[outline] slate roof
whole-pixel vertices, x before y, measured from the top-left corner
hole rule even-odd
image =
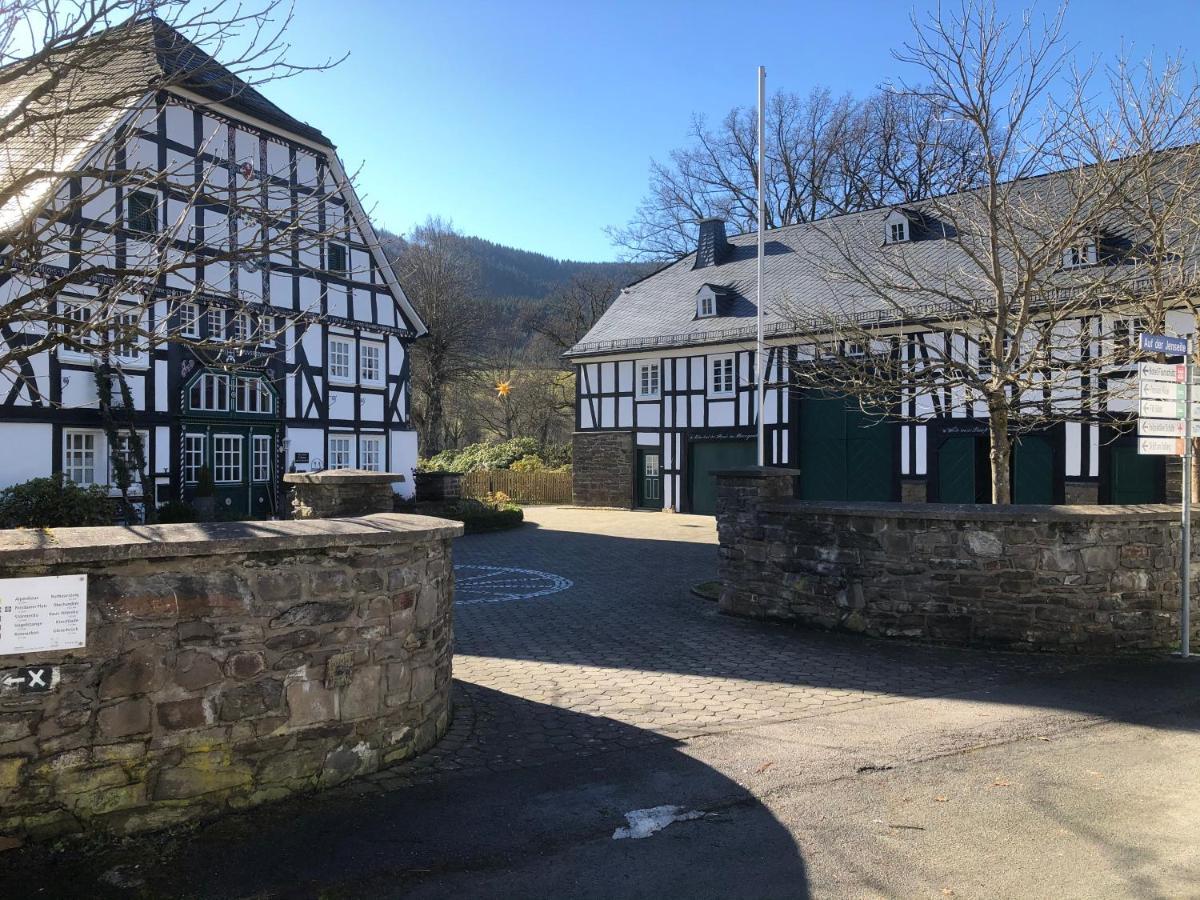
[[[0,206],[0,230],[16,225],[41,208],[63,172],[77,169],[93,146],[156,87],[181,87],[298,136],[333,149],[331,143],[319,130],[293,118],[158,18],[124,24],[90,37],[77,48],[68,48],[49,57],[45,66],[16,77],[3,78],[23,63],[14,63],[0,71],[0,117],[7,117],[14,109],[24,109],[24,118],[7,125],[12,134],[0,144],[0,187],[5,196]],[[17,180],[29,181],[14,195]]]
[[[766,293],[764,329],[768,338],[821,331],[821,324],[840,318],[896,320],[898,310],[859,283],[829,276],[830,269],[844,267],[843,254],[861,248],[860,258],[880,267],[883,254],[896,254],[925,286],[946,279],[961,297],[963,290],[987,288],[957,241],[942,238],[943,231],[954,233],[935,218],[931,202],[905,204],[904,215],[924,222],[913,241],[884,246],[884,221],[896,207],[885,207],[769,230],[765,237],[764,281]],[[756,330],[756,232],[729,237],[730,252],[722,264],[693,269],[695,252],[624,288],[609,309],[576,345],[565,353],[565,357],[754,340]],[[1014,202],[1054,208],[1067,201],[1065,173],[1054,173],[1015,183]],[[705,283],[730,291],[718,317],[695,318],[695,294]],[[902,299],[908,318],[915,319],[937,308],[938,297],[915,283]],[[1104,229],[1105,236],[1128,243],[1123,223],[1113,222]],[[1073,278],[1069,271],[1051,277],[1054,286],[1069,287]],[[939,197],[942,208],[955,200]]]

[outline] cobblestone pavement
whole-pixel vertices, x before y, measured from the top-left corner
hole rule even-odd
[[[460,770],[509,770],[553,761],[838,711],[857,705],[891,703],[985,688],[1037,673],[1047,674],[1081,665],[1080,661],[1042,656],[950,650],[803,630],[719,616],[713,603],[691,595],[690,586],[715,576],[716,534],[711,517],[540,506],[527,510],[527,525],[513,532],[465,537],[454,546],[459,584],[456,607],[455,721],[439,747],[409,765],[370,777],[359,789],[398,787]]]

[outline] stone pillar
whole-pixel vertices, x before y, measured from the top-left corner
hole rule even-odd
[[[393,511],[394,484],[406,480],[402,474],[349,469],[301,473],[286,473],[283,478],[284,482],[292,486],[292,499],[293,517],[297,519],[332,518],[366,515]]]
[[[444,472],[417,472],[415,477],[416,500],[423,501],[458,500],[462,495],[462,475],[458,473]]]
[[[778,467],[751,467],[714,472],[717,482],[717,506],[716,513],[719,541],[718,579],[721,583],[719,606],[720,611],[743,615],[756,615],[759,598],[754,586],[769,551],[770,535],[761,511],[763,504],[793,499],[795,478],[800,470]]]
[[[634,434],[627,431],[597,431],[593,432],[576,432],[573,437],[573,456],[572,479],[573,502],[580,506],[630,508],[634,505],[635,463]]]

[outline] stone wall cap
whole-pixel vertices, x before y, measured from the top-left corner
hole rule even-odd
[[[307,550],[327,547],[372,546],[456,538],[463,534],[463,523],[429,516],[385,513],[349,518],[219,523],[0,530],[0,567],[33,566],[138,559]]]
[[[1178,521],[1181,508],[1171,504],[1113,505],[1017,505],[909,503],[870,501],[844,502],[789,500],[779,500],[761,504],[758,508],[767,512],[808,513],[829,516],[906,519],[952,520],[985,522],[989,521],[1058,522]],[[1193,515],[1200,520],[1200,509]]]
[[[380,484],[405,482],[404,474],[353,469],[333,469],[313,472],[304,472],[284,473],[283,478],[284,483],[295,484]]]
[[[717,470],[710,474],[718,477],[739,478],[762,478],[786,476],[791,477],[800,476],[801,470],[792,468],[767,466],[752,466],[730,469]]]

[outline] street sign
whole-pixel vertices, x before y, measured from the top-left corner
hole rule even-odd
[[[1139,436],[1172,438],[1184,436],[1185,423],[1182,419],[1178,419],[1138,418],[1137,431]]]
[[[1137,446],[1139,455],[1179,456],[1184,454],[1183,438],[1159,437],[1139,437]]]
[[[1171,400],[1143,399],[1139,401],[1138,415],[1142,417],[1157,418],[1184,418],[1186,404]]]
[[[1174,356],[1184,356],[1187,351],[1187,338],[1162,335],[1140,334],[1140,346],[1142,351],[1162,353]]]
[[[1139,384],[1139,394],[1141,399],[1152,399],[1178,401],[1183,401],[1186,390],[1185,385],[1178,383],[1171,383],[1160,381],[1141,380]]]
[[[40,693],[49,692],[59,684],[59,670],[56,666],[40,666],[19,668],[0,677],[0,686],[11,690],[15,688],[20,693]]]
[[[87,576],[83,575],[58,576],[0,579],[0,655],[29,653],[80,648],[86,645],[86,610]]]
[[[1140,362],[1138,370],[1139,377],[1143,380],[1183,383],[1185,379],[1185,366],[1181,365],[1149,362]]]

